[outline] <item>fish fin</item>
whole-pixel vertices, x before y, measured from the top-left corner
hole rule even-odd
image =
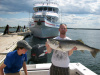
[[[59,43],[59,47],[57,48],[59,48],[63,51],[62,47]]]
[[[81,40],[75,40],[78,41],[84,44],[85,43]]]
[[[95,50],[91,51],[92,56],[95,58],[97,53],[100,51],[99,49],[93,49]]]
[[[84,50],[81,50],[82,53],[84,53]]]
[[[63,50],[60,44],[59,47],[62,51]]]
[[[60,44],[59,47],[60,48],[62,48]]]

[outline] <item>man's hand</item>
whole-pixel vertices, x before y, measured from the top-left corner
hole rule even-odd
[[[76,48],[78,47],[73,47],[72,49],[73,51],[78,49]]]
[[[68,53],[68,54],[70,57],[73,53],[73,51],[77,50],[77,47],[73,47]]]
[[[49,52],[50,54],[52,50],[47,41],[45,44],[48,54]]]
[[[46,41],[45,46],[48,47],[49,47],[48,43]]]

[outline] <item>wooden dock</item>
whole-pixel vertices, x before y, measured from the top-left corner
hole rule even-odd
[[[19,40],[23,40],[25,36],[19,35],[17,34],[19,33],[10,33],[12,34],[7,35],[9,34],[5,35],[1,35],[0,38],[0,65],[4,60],[5,58],[7,53],[13,51],[16,47],[18,45],[16,45]]]

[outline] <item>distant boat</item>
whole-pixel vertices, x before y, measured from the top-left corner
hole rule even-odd
[[[35,37],[42,38],[49,38],[53,37],[58,36],[59,32],[58,30],[59,26],[58,20],[59,18],[58,10],[59,12],[58,4],[53,2],[47,1],[39,3],[35,3],[33,8],[34,12],[32,17],[33,19],[34,20],[29,22],[29,27],[32,33]]]

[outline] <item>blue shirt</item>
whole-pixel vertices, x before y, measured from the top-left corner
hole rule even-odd
[[[23,55],[19,56],[16,49],[15,51],[8,53],[4,61],[4,64],[7,66],[4,68],[4,72],[7,73],[14,73],[19,72],[23,65],[23,62],[26,61],[27,61],[27,55],[25,54],[21,54]]]

